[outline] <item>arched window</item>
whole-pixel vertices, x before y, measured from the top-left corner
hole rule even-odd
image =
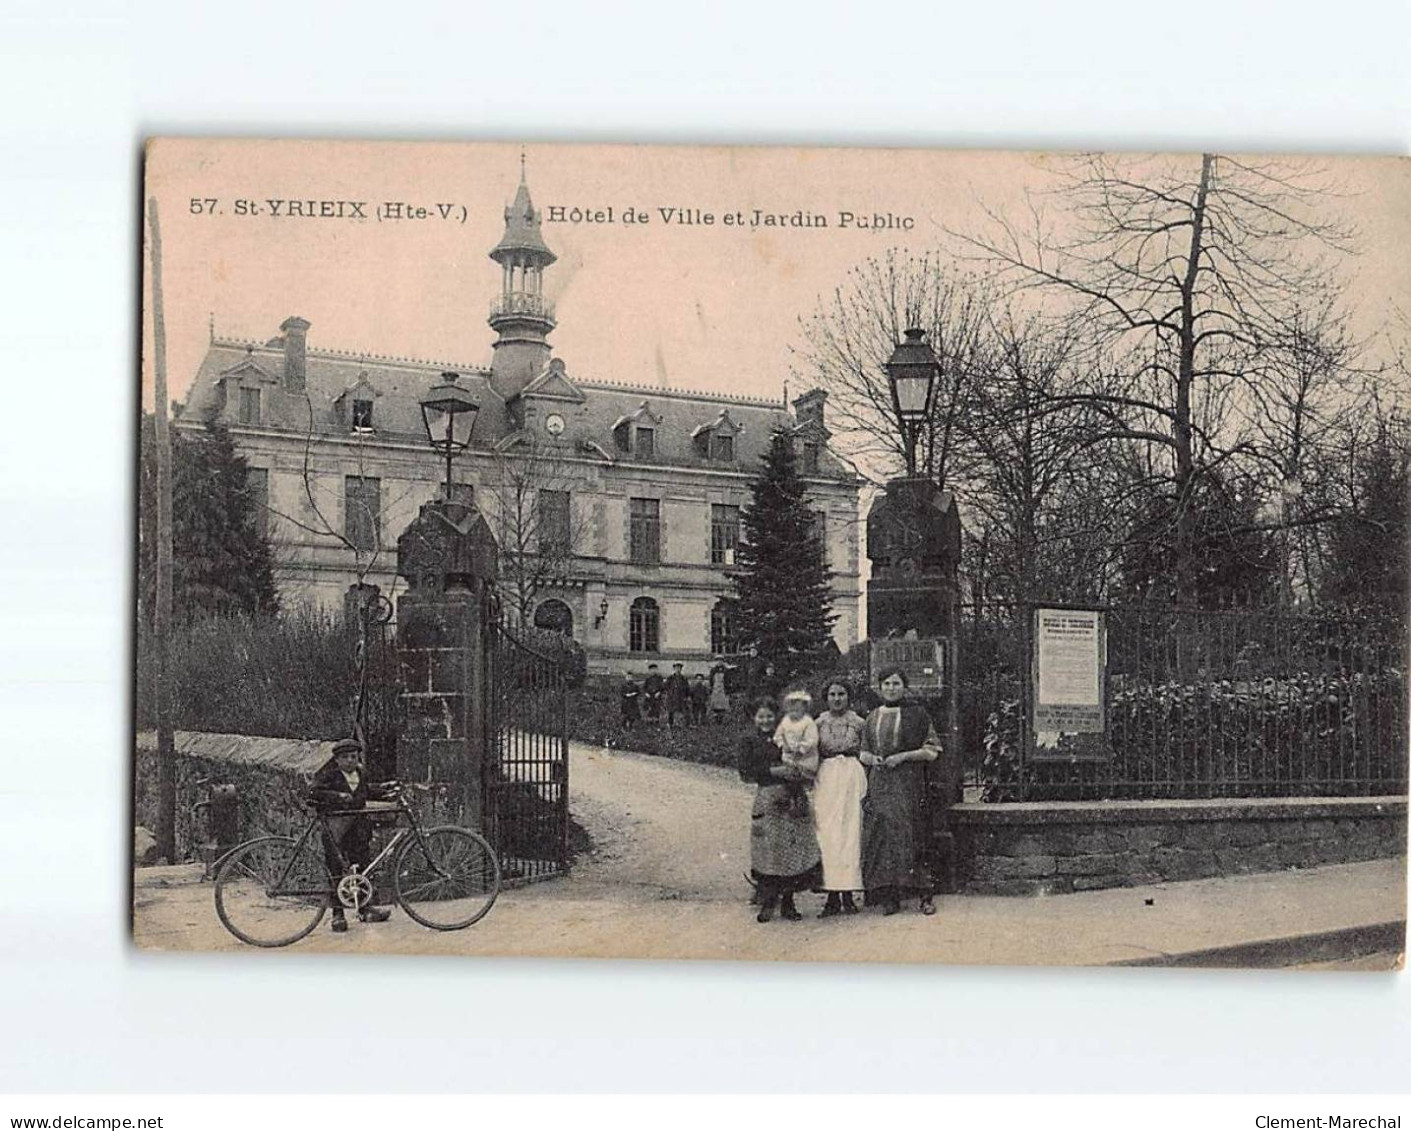
[[[553,630],[570,637],[573,635],[573,620],[572,611],[566,603],[557,599],[547,599],[538,605],[534,613],[534,627]]]
[[[710,622],[711,652],[717,655],[730,655],[738,652],[738,602],[729,598],[720,598],[712,609]]]
[[[633,601],[630,610],[629,637],[629,648],[631,652],[642,653],[655,653],[659,651],[660,610],[656,601],[648,597],[639,597]]]

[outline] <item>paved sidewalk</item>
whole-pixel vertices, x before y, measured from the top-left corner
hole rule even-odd
[[[1359,929],[1388,962],[1404,943],[1388,944],[1389,930],[1366,930],[1405,919],[1405,859],[1047,897],[942,896],[937,916],[864,914],[821,921],[814,918],[822,897],[803,897],[804,922],[757,924],[747,900],[749,788],[732,771],[575,745],[571,751],[570,780],[573,812],[593,838],[594,847],[568,878],[504,892],[487,919],[463,932],[441,933],[419,928],[397,910],[387,925],[353,924],[348,935],[333,936],[325,923],[294,950],[557,957],[615,957],[1027,965],[1159,962],[1198,952],[1220,952],[1239,946],[1252,962],[1280,965],[1335,962],[1363,951],[1339,952],[1336,941]],[[211,884],[200,882],[200,867],[140,870],[135,880],[135,938],[141,947],[165,950],[231,950],[258,954],[226,933],[215,917]],[[1329,936],[1331,944],[1305,953],[1262,943]]]
[[[568,892],[568,885],[552,883],[505,892],[485,921],[463,932],[440,933],[419,928],[398,911],[387,925],[354,925],[349,935],[333,936],[325,925],[297,946],[299,950],[552,957],[617,957],[1027,965],[1034,964],[1114,964],[1375,925],[1404,917],[1404,903],[1395,895],[1404,878],[1404,859],[1280,873],[1046,897],[941,897],[937,916],[926,918],[912,912],[886,918],[870,910],[854,917],[759,925],[743,898],[733,903]],[[137,876],[135,936],[140,947],[167,950],[250,950],[228,935],[215,918],[211,884],[199,882],[200,867],[142,870]],[[818,897],[802,901],[811,914]]]

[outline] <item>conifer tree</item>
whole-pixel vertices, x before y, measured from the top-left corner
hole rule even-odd
[[[174,429],[171,433],[173,452],[173,606],[178,620],[204,612],[218,614],[272,612],[278,610],[271,547],[257,526],[256,503],[250,491],[247,465],[225,430],[211,425],[202,434],[188,435]],[[145,417],[142,430],[139,514],[139,606],[147,618],[152,607],[156,530],[154,431],[151,417]]]
[[[824,548],[797,469],[793,446],[788,436],[777,431],[751,490],[753,496],[742,512],[742,542],[738,550],[736,584],[739,603],[739,643],[742,651],[753,651],[761,663],[773,663],[777,678],[787,681],[818,666],[831,652],[833,613],[830,580]]]

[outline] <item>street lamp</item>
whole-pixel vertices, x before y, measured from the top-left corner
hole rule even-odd
[[[599,603],[598,614],[595,624],[595,628],[601,627],[607,616],[609,609],[609,602],[605,595]]]
[[[941,366],[922,329],[910,328],[905,331],[905,340],[897,345],[884,367],[887,373],[894,407],[903,436],[907,476],[916,475],[916,448],[921,428],[931,415]]]
[[[443,372],[441,383],[433,387],[420,403],[427,436],[433,449],[444,452],[446,463],[446,501],[452,500],[452,461],[455,453],[465,450],[469,445],[479,406],[467,390],[458,385],[458,373]]]

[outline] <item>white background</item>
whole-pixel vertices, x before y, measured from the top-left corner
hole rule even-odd
[[[125,943],[133,448],[135,424],[140,137],[157,133],[1024,147],[1222,148],[1404,153],[1411,130],[1410,18],[1405,3],[1065,2],[869,5],[681,3],[568,7],[509,0],[492,6],[341,3],[316,7],[242,0],[152,5],[10,3],[0,3],[0,746],[0,1091],[755,1089],[1378,1091],[1404,1085],[1411,1049],[1407,978],[1263,973],[937,969],[638,963],[310,959],[295,952],[222,958],[137,955]]]

